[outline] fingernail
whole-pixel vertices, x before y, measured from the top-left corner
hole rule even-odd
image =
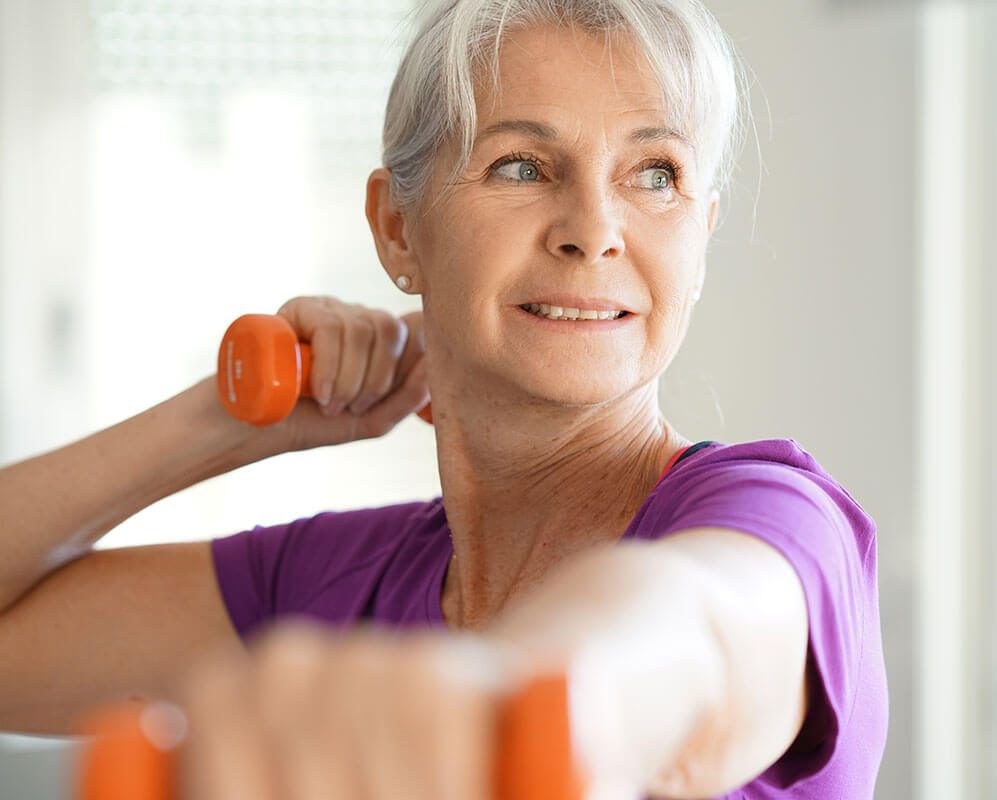
[[[320,404],[324,406],[328,405],[331,397],[332,389],[332,381],[326,381],[321,386],[318,399]]]
[[[345,404],[341,402],[328,406],[325,411],[327,416],[335,416],[339,414],[344,410]]]

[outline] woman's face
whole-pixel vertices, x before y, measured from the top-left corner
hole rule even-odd
[[[716,210],[716,194],[696,191],[700,182],[692,149],[681,141],[664,135],[660,90],[650,70],[625,38],[614,37],[611,53],[603,38],[574,29],[544,26],[510,34],[500,50],[500,93],[479,90],[477,139],[468,166],[450,197],[429,210],[409,237],[423,295],[427,345],[443,368],[495,393],[510,392],[564,405],[589,405],[613,400],[655,379],[667,367],[684,338],[697,288],[703,280],[705,248]],[[617,320],[551,321],[522,308],[531,304],[558,306],[573,314],[588,311],[628,312]],[[438,153],[430,197],[435,197],[453,166],[454,150],[447,144]]]

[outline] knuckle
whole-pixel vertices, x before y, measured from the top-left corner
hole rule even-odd
[[[388,341],[392,341],[396,342],[402,339],[406,328],[404,321],[385,311],[375,312],[374,321],[380,334]]]
[[[333,654],[328,642],[316,632],[294,626],[277,628],[259,640],[255,653],[254,686],[264,716],[279,723],[283,720],[290,725],[297,725],[305,718],[313,707],[316,693],[323,684],[322,677],[328,662]]]
[[[312,672],[319,667],[328,650],[328,643],[322,635],[310,627],[297,623],[288,623],[276,627],[264,634],[256,645],[254,654],[258,670],[264,680],[275,679],[290,673],[302,675]]]
[[[375,336],[375,328],[370,318],[362,317],[355,323],[352,335],[361,342],[368,345],[372,342]]]
[[[371,388],[372,403],[385,397],[390,393],[393,381],[393,371],[388,370],[377,380],[373,384]]]
[[[282,304],[276,313],[280,315],[286,315],[290,313],[292,309],[308,299],[302,296],[295,296]]]
[[[320,335],[327,336],[333,340],[337,339],[339,335],[345,326],[345,322],[339,314],[333,313],[324,314],[322,321],[316,330],[316,336]]]

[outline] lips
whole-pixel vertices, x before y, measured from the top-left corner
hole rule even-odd
[[[628,313],[634,313],[624,300],[598,296],[579,296],[561,293],[538,294],[517,304],[521,306],[533,304],[539,304],[566,308],[585,309],[599,311],[624,311]]]

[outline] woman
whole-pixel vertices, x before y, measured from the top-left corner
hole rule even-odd
[[[598,797],[871,798],[886,736],[887,697],[879,627],[874,523],[845,491],[791,438],[728,445],[686,440],[660,415],[656,383],[680,347],[704,281],[706,248],[730,167],[738,118],[736,71],[727,38],[697,0],[459,0],[428,7],[391,90],[385,125],[385,165],[368,180],[366,209],[381,264],[400,289],[421,297],[423,311],[401,319],[329,298],[296,298],[279,310],[314,348],[313,393],[283,423],[258,431],[224,417],[210,378],[150,410],[74,445],[4,469],[0,489],[8,520],[3,536],[0,728],[65,733],[79,711],[124,696],[167,696],[183,704],[192,723],[185,777],[191,797],[488,797],[495,712],[503,692],[553,668],[575,670],[574,733]],[[129,514],[188,485],[278,453],[382,435],[431,396],[443,495],[428,502],[336,512],[205,542],[93,551],[91,544]]]

